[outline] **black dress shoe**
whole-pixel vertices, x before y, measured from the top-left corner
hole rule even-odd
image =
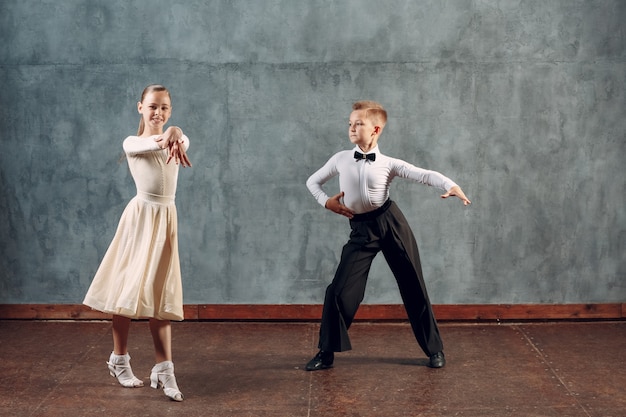
[[[446,363],[444,354],[443,352],[439,352],[430,356],[430,360],[429,365],[432,368],[440,368],[444,367],[445,363]]]
[[[328,352],[320,350],[315,356],[315,357],[308,362],[305,368],[308,371],[313,371],[327,369],[333,367],[334,356],[334,352]]]

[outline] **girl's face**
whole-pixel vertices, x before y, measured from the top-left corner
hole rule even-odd
[[[377,135],[380,128],[374,125],[371,120],[366,117],[366,110],[356,110],[351,113],[349,123],[349,138],[352,143],[359,146],[362,150],[367,151],[371,150],[376,144]]]
[[[171,116],[171,101],[167,91],[152,91],[154,92],[147,93],[142,102],[138,102],[138,111],[142,116],[144,123],[144,135],[147,136],[163,133],[163,128]]]

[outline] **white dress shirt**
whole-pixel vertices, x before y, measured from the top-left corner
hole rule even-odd
[[[321,187],[334,176],[339,175],[340,191],[344,192],[344,205],[353,210],[356,215],[372,211],[383,205],[389,197],[389,187],[394,177],[406,178],[447,191],[458,184],[438,172],[417,167],[404,161],[381,154],[378,146],[366,154],[376,154],[375,162],[365,159],[355,160],[354,155],[355,151],[363,153],[357,145],[354,149],[341,151],[332,156],[325,165],[309,177],[306,183],[307,187],[319,204],[325,207],[326,203],[329,197]]]

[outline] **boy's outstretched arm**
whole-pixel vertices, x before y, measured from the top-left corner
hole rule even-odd
[[[341,202],[341,198],[344,196],[344,192],[340,192],[340,193],[328,199],[325,205],[326,208],[338,214],[351,218],[353,217],[354,213],[352,210],[347,207]]]
[[[440,196],[443,198],[447,198],[451,196],[455,196],[462,200],[465,206],[466,206],[472,203],[471,202],[466,196],[462,190],[459,186],[455,186],[451,188],[444,194]]]

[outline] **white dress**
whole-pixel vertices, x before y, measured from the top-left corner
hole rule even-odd
[[[154,140],[155,136],[144,138],[132,136],[126,138],[123,145],[131,173],[137,187],[137,194],[127,205],[122,215],[115,235],[98,269],[84,300],[84,304],[102,312],[133,318],[154,318],[162,320],[183,320],[183,298],[177,234],[177,216],[175,197],[179,166],[173,161],[166,165],[167,150],[160,149]],[[185,150],[189,147],[189,139],[183,136]]]

